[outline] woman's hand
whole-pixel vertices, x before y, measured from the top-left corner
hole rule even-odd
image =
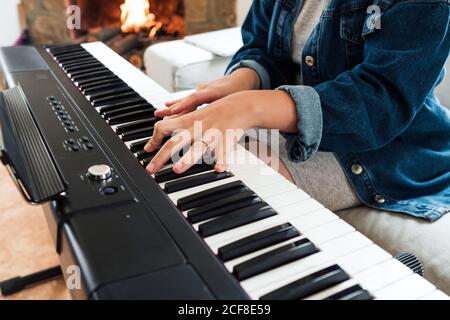
[[[259,128],[278,129],[285,132],[297,132],[297,114],[295,105],[290,95],[283,91],[246,91],[230,95],[213,103],[206,107],[178,117],[168,118],[156,123],[153,136],[145,147],[145,152],[152,152],[158,148],[166,136],[173,135],[159,151],[147,167],[148,171],[152,174],[156,173],[167,163],[171,156],[187,146],[191,146],[181,159],[174,164],[173,171],[179,174],[184,172],[201,160],[204,154],[208,151],[212,152],[216,161],[215,170],[219,172],[226,170],[227,155],[237,141],[245,134],[245,129],[261,127]]]
[[[170,116],[186,114],[195,110],[202,105],[213,102],[236,92],[247,90],[257,90],[260,86],[258,74],[252,69],[246,68],[242,68],[235,71],[231,74],[221,79],[199,85],[196,92],[182,99],[166,103],[167,109],[155,111],[155,117],[162,118]]]

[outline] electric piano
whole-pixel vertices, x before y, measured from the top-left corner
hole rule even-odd
[[[449,299],[445,294],[414,272],[415,265],[406,266],[238,145],[233,155],[237,160],[225,173],[215,173],[212,166],[199,164],[180,177],[172,173],[170,163],[153,177],[147,174],[144,168],[155,154],[146,154],[142,149],[153,132],[155,108],[161,107],[168,93],[102,43],[91,43],[79,45],[1,48],[0,52],[1,82],[4,89],[0,98],[0,119],[2,135],[1,157],[27,202],[44,205],[45,214],[66,278],[73,276],[68,270],[80,270],[80,286],[70,287],[72,296],[77,299],[329,299],[338,300],[399,299]]]

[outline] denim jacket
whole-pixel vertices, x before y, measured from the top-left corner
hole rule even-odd
[[[450,0],[331,0],[305,46],[302,59],[303,85],[293,85],[299,68],[292,60],[292,37],[293,27],[302,7],[302,0],[254,0],[251,10],[244,23],[242,30],[244,45],[235,55],[228,69],[228,74],[241,67],[253,68],[260,76],[262,89],[280,89],[289,92],[298,107],[298,134],[285,134],[290,160],[297,162],[305,161],[317,150],[334,152],[363,204],[379,209],[403,213],[433,221],[450,211],[450,113],[435,97],[434,90],[444,77],[444,65],[450,53]]]

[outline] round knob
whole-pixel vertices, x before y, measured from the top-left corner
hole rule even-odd
[[[93,165],[95,166],[91,166],[88,170],[88,175],[91,180],[99,181],[104,180],[106,180],[110,178],[112,174],[111,169],[108,165]]]

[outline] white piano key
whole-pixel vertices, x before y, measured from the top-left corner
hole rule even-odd
[[[338,216],[325,209],[321,209],[320,211],[314,212],[300,217],[296,216],[291,219],[279,215],[266,219],[272,221],[266,221],[266,225],[271,225],[268,227],[262,227],[252,232],[240,233],[236,232],[234,237],[230,237],[225,241],[210,244],[210,248],[217,254],[218,249],[223,246],[251,235],[278,225],[285,223],[290,223],[302,234],[304,234],[312,229],[317,228],[333,221],[339,220]],[[342,221],[348,233],[355,230],[348,224]],[[322,231],[317,230],[311,235],[314,236]],[[325,232],[329,230],[328,228],[324,228]],[[337,229],[341,225],[336,225]]]
[[[414,300],[419,299],[431,293],[436,289],[435,286],[417,274],[413,274],[396,282],[374,293],[375,298],[378,300]]]
[[[253,169],[236,173],[232,172],[234,176],[229,178],[212,183],[207,184],[183,190],[170,194],[169,193],[169,197],[175,202],[179,199],[202,191],[208,190],[215,187],[231,182],[235,181],[240,180],[251,189],[257,193],[257,189],[263,187],[277,183],[283,181],[283,177],[279,175],[267,177],[267,179],[261,179],[258,173],[258,168],[253,168]]]
[[[351,253],[357,250],[368,246],[373,243],[369,239],[358,232],[354,232],[319,246],[321,251],[309,257],[288,264],[246,280],[241,283],[242,287],[249,293],[252,298],[258,299],[263,295],[281,287],[297,279],[298,274],[315,267],[319,266],[328,262],[333,262],[340,257]]]
[[[277,196],[270,197],[266,199],[264,199],[272,208],[277,209],[285,207],[305,200],[309,198],[310,198],[306,193],[299,189],[295,189],[282,194]]]
[[[234,239],[258,232],[295,219],[307,214],[317,211],[323,208],[321,204],[313,199],[308,199],[299,203],[277,210],[278,215],[244,226],[203,239],[211,247],[217,247],[231,241]]]
[[[158,108],[163,108],[163,101],[166,101],[170,94],[153,80],[146,76],[143,72],[136,68],[101,42],[94,42],[92,43],[82,44],[83,48],[85,49],[101,62],[129,86],[136,91],[139,95]]]
[[[219,186],[239,180],[236,176],[234,176],[229,178],[217,181],[199,186],[196,187],[183,190],[169,194],[168,195],[171,200],[175,203],[180,199],[200,192],[214,188]]]
[[[270,198],[270,197],[282,194],[297,189],[297,186],[293,184],[286,180],[284,181],[276,182],[276,183],[266,186],[259,188],[258,188],[257,192],[258,196],[264,199]]]
[[[361,272],[369,272],[383,263],[392,259],[391,255],[376,245],[374,244],[340,258],[334,262],[347,272],[351,278],[351,279],[343,283],[313,295],[307,298],[309,300],[321,300],[340,292],[356,284],[361,285],[355,275]],[[329,263],[329,264],[322,266],[311,273],[327,267],[334,263]]]
[[[379,265],[378,265],[371,269],[365,271],[358,274],[354,275],[355,280],[357,280],[364,288],[370,292],[374,292],[392,284],[401,279],[407,277],[412,274],[412,270],[407,267],[397,260],[392,258]]]
[[[341,220],[336,220],[338,221],[333,222],[306,232],[300,236],[278,244],[265,248],[230,261],[225,264],[229,271],[232,271],[233,267],[238,264],[258,256],[267,252],[304,238],[307,238],[313,243],[317,246],[321,244],[344,235],[348,233],[353,231],[351,227],[350,228],[348,224]]]
[[[450,297],[441,291],[437,290],[431,293],[426,295],[419,300],[450,300]]]

